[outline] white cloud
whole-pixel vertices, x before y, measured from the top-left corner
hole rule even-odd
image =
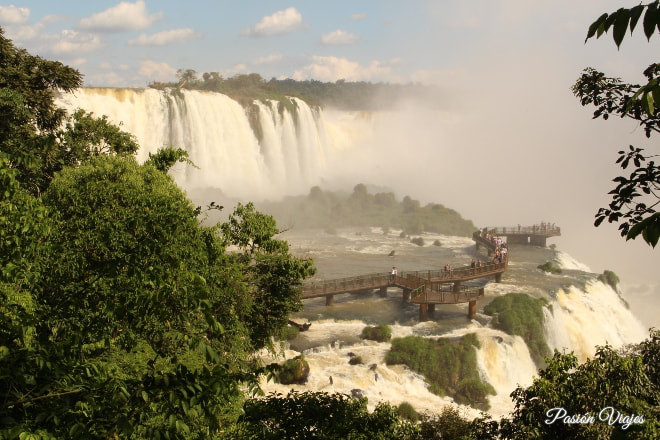
[[[152,80],[159,81],[167,81],[172,80],[175,78],[177,70],[166,63],[159,63],[152,60],[146,60],[142,61],[138,70],[138,74],[143,77],[146,77]]]
[[[180,28],[160,32],[150,35],[142,34],[135,39],[128,41],[129,45],[142,46],[161,46],[184,41],[195,38],[200,38],[202,35],[189,28]]]
[[[351,44],[357,41],[357,37],[353,34],[339,29],[332,32],[321,37],[321,43],[329,45],[342,45]]]
[[[263,17],[261,21],[251,28],[247,29],[242,32],[243,35],[256,36],[269,36],[285,34],[292,32],[300,28],[302,23],[302,16],[298,10],[292,6],[284,10],[276,12],[272,15]]]
[[[85,75],[85,82],[84,80],[86,86],[91,86],[110,87],[108,86],[126,87],[127,83],[127,79],[112,70],[111,72],[94,73]]]
[[[356,14],[352,14],[351,18],[352,20],[357,21],[363,20],[367,18],[367,14],[365,13],[354,13]]]
[[[81,66],[87,63],[87,60],[84,58],[75,58],[67,63],[67,64],[75,66]]]
[[[222,73],[224,77],[230,77],[239,74],[247,72],[248,70],[247,66],[244,64],[238,64],[236,65],[223,71]]]
[[[56,54],[66,54],[88,52],[92,51],[100,47],[101,43],[99,37],[96,35],[88,33],[83,33],[73,30],[66,29],[55,35],[43,35],[45,45],[44,49],[48,52]]]
[[[367,66],[363,66],[356,62],[344,58],[340,58],[332,56],[313,56],[314,63],[294,72],[293,78],[297,80],[312,79],[316,79],[322,81],[335,81],[340,79],[344,79],[349,81],[372,80],[381,80],[391,77],[391,67],[378,61],[373,61]]]
[[[274,54],[266,56],[257,58],[252,61],[252,64],[255,65],[272,64],[281,61],[283,58],[283,56],[279,54]]]
[[[28,8],[20,8],[13,5],[7,6],[0,6],[0,23],[5,24],[20,24],[25,22],[29,19],[30,11]]]
[[[134,3],[123,2],[102,12],[94,14],[81,20],[78,25],[79,29],[107,32],[115,32],[133,30],[138,30],[146,28],[155,22],[163,18],[163,12],[149,15],[145,4],[143,0],[139,0]]]

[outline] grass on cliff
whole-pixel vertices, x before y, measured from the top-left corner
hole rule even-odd
[[[435,394],[442,396],[451,396],[457,403],[466,404],[485,410],[489,408],[487,396],[496,394],[494,388],[489,384],[481,381],[477,367],[476,350],[480,345],[476,335],[472,333],[464,336],[456,342],[446,338],[431,339],[415,336],[392,339],[392,346],[385,359],[388,365],[397,364],[407,365],[410,369],[424,376],[429,384],[429,390]]]
[[[530,354],[536,365],[540,367],[545,365],[544,358],[552,355],[546,342],[543,329],[543,309],[546,301],[520,293],[510,293],[496,298],[483,309],[485,313],[493,317],[491,324],[494,328],[499,329],[511,335],[521,336],[527,344]]]

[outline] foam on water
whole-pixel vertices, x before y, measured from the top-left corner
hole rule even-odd
[[[581,290],[574,286],[564,289],[559,289],[556,293],[556,299],[550,303],[551,308],[544,308],[544,332],[550,349],[574,351],[581,362],[595,354],[596,346],[608,344],[616,348],[626,344],[638,343],[648,336],[646,330],[640,322],[625,305],[617,293],[609,286],[598,281],[593,281],[586,285],[585,290]]]
[[[572,256],[564,252],[560,251],[556,253],[556,259],[562,269],[571,270],[577,270],[585,272],[592,272],[590,268],[586,265],[573,258]]]

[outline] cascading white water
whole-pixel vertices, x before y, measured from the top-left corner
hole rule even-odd
[[[550,349],[574,351],[581,362],[594,355],[596,346],[610,345],[614,348],[618,348],[625,344],[636,343],[648,336],[646,331],[640,322],[625,305],[617,293],[609,286],[601,282],[597,281],[587,284],[584,291],[572,286],[567,289],[559,289],[556,293],[556,300],[551,302],[551,308],[544,308],[544,332]]]
[[[580,262],[567,253],[559,251],[556,256],[556,259],[562,269],[571,270],[578,270],[586,272],[591,272],[591,269],[585,264]]]
[[[56,102],[70,112],[79,107],[98,116],[107,115],[109,120],[135,136],[140,146],[138,160],[143,161],[157,149],[168,146],[185,148],[199,169],[187,166],[173,169],[174,178],[187,189],[216,188],[233,197],[242,198],[266,198],[306,192],[330,173],[339,159],[335,153],[354,146],[354,138],[342,135],[346,131],[341,120],[327,122],[321,109],[312,109],[302,99],[290,98],[296,109],[293,115],[287,108],[280,109],[276,101],[256,102],[259,136],[253,131],[247,111],[237,102],[222,94],[187,90],[123,89],[101,89],[85,88],[60,96]],[[355,127],[356,121],[350,118],[350,124]]]

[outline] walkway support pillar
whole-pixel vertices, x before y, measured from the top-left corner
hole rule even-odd
[[[324,298],[326,298],[326,306],[330,306],[333,305],[334,301],[334,295],[328,295]]]
[[[383,286],[384,287],[380,287],[379,292],[380,297],[386,297],[387,295],[387,287]]]
[[[476,300],[471,300],[469,301],[468,310],[468,318],[470,319],[474,319],[476,315],[477,308],[477,304]]]
[[[428,318],[428,304],[420,304],[419,313],[419,321],[426,321]]]
[[[495,280],[497,283],[501,283],[502,277],[502,273],[497,273],[495,276]]]
[[[410,300],[410,294],[411,290],[407,288],[403,288],[403,298],[402,296],[403,302],[409,302]]]
[[[461,283],[458,281],[457,281],[453,283],[453,292],[458,292],[460,291],[460,287]]]
[[[434,316],[435,310],[435,308],[436,304],[428,304],[428,310],[429,316]]]

